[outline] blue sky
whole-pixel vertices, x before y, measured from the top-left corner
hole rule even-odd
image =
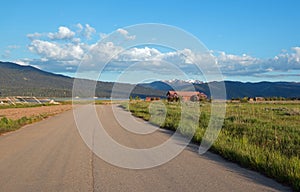
[[[300,64],[299,60],[300,54],[300,1],[294,0],[279,0],[275,1],[267,0],[262,1],[258,0],[206,1],[156,1],[73,1],[69,0],[61,1],[35,1],[31,0],[23,1],[10,0],[2,2],[0,16],[0,23],[1,27],[0,34],[0,61],[16,61],[22,64],[28,64],[36,66],[42,69],[63,74],[74,75],[74,71],[66,70],[72,68],[65,63],[66,58],[57,57],[58,52],[54,58],[53,53],[44,53],[50,50],[41,46],[47,46],[46,42],[51,42],[63,49],[70,42],[70,38],[75,38],[86,46],[96,43],[100,37],[127,26],[143,23],[160,23],[178,27],[197,37],[209,49],[219,62],[225,79],[245,81],[299,81]],[[79,60],[78,55],[65,53],[68,57],[68,64],[72,63],[74,70],[76,61],[72,62],[72,57]],[[59,29],[64,30],[68,29],[72,36],[59,38]],[[28,38],[29,34],[40,34],[35,40]],[[106,80],[113,80],[108,71],[104,75]],[[199,78],[195,75],[191,75],[187,78]],[[90,30],[91,36],[87,36],[86,32]],[[140,47],[139,53],[146,50]],[[175,78],[170,75],[163,78]],[[84,72],[88,78],[89,71]],[[82,29],[79,35],[80,24]],[[157,52],[150,50],[151,54]],[[110,73],[115,74],[116,69]],[[68,46],[72,52],[73,49]]]

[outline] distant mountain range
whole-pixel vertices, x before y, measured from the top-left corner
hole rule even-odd
[[[0,92],[1,96],[30,96],[57,97],[71,97],[74,79],[66,76],[46,72],[31,66],[24,66],[9,62],[0,62]],[[221,86],[221,82],[212,82],[206,83],[195,80],[178,80],[161,81],[157,81],[150,83],[136,85],[124,83],[103,82],[99,81],[97,83],[95,92],[95,96],[100,97],[105,97],[110,98],[113,86],[118,86],[117,97],[122,98],[127,97],[126,91],[133,90],[130,95],[134,97],[138,96],[142,98],[149,96],[152,97],[165,97],[167,90],[189,91],[194,90],[203,92],[210,97],[209,87],[213,87],[218,90]],[[290,82],[268,82],[248,83],[229,81],[225,81],[227,99],[247,97],[281,97],[290,98],[295,97],[300,98],[300,83]],[[77,96],[84,97],[84,93],[81,93]],[[92,80],[81,80],[87,82]]]
[[[300,98],[300,83],[292,82],[261,82],[255,83],[247,82],[247,83],[231,81],[224,81],[225,86],[226,90],[227,99],[249,97],[273,97],[296,98]],[[192,91],[196,90],[204,93],[210,97],[211,96],[209,87],[214,88],[214,90],[220,90],[222,86],[222,82],[208,82],[210,83],[199,82],[193,83],[189,80],[185,81],[181,80],[172,80],[170,81],[157,81],[150,83],[146,84],[142,84],[142,86],[158,90],[162,90],[166,91],[170,90],[185,91]]]

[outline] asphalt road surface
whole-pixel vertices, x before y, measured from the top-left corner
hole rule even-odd
[[[197,152],[196,146],[190,145],[181,153],[173,159],[165,164],[152,168],[137,170],[117,167],[101,159],[90,150],[82,139],[76,127],[72,111],[68,111],[43,121],[26,126],[19,130],[0,136],[0,191],[79,191],[181,191],[286,191],[290,191],[290,188],[283,186],[271,179],[265,177],[258,173],[242,168],[235,164],[229,162],[214,154],[210,153],[200,156]],[[149,128],[157,131],[151,134],[143,135],[134,134],[122,128],[112,112],[112,106],[97,106],[97,113],[101,122],[111,137],[119,143],[128,147],[139,149],[152,147],[170,138],[170,133],[160,130],[155,127]],[[113,105],[116,114],[125,119],[136,130],[144,124],[141,120],[133,119],[130,114]],[[145,127],[150,126],[148,123]]]

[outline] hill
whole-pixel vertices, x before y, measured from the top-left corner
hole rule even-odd
[[[41,70],[31,66],[24,66],[9,62],[0,62],[0,90],[1,96],[28,96],[51,97],[72,97],[72,92],[74,78],[47,72]],[[133,97],[137,96],[141,97],[152,96],[164,96],[164,91],[156,90],[138,85],[126,84],[121,83],[105,82],[98,81],[96,87],[95,96],[100,97],[110,97],[113,86],[122,87],[122,90],[118,91],[117,97],[122,98],[126,97],[127,99],[126,91],[133,89],[131,94]],[[82,94],[77,96],[85,96],[83,92]],[[81,80],[84,81],[91,81],[89,80]]]

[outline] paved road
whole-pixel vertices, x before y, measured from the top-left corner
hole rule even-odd
[[[290,189],[279,184],[255,172],[244,169],[232,163],[226,161],[214,154],[207,153],[203,156],[199,156],[196,152],[195,146],[190,146],[179,155],[166,164],[153,168],[141,170],[135,170],[116,167],[102,160],[92,153],[82,140],[76,128],[72,111],[69,111],[40,122],[25,127],[15,132],[0,136],[0,191],[122,191],[218,191],[289,191]],[[133,134],[123,129],[115,119],[110,106],[97,106],[97,112],[101,121],[106,129],[113,138],[124,145],[138,149],[150,147],[168,139],[171,136],[159,130],[149,135],[142,135]],[[141,126],[142,122],[138,120],[136,121],[131,119],[129,114],[115,107],[117,113],[124,117],[128,116],[128,121],[133,127],[137,126]]]

